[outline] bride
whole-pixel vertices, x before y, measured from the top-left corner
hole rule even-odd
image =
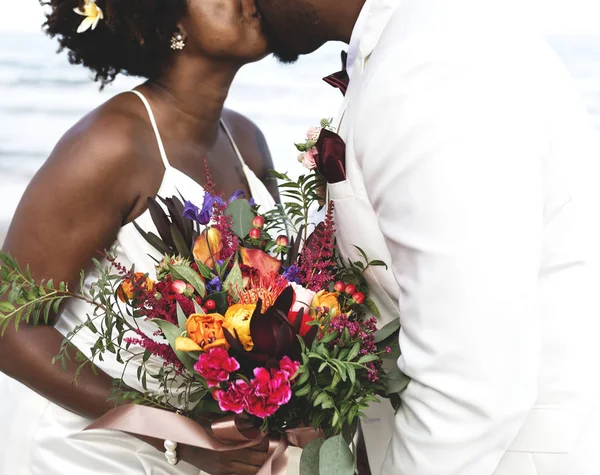
[[[248,119],[223,107],[230,86],[241,65],[264,58],[267,49],[253,0],[62,0],[46,0],[41,2],[49,8],[45,31],[69,52],[70,63],[86,65],[103,87],[121,73],[149,79],[133,91],[116,96],[85,116],[64,136],[30,184],[16,212],[3,248],[23,264],[28,263],[34,278],[69,282],[76,287],[81,267],[88,269],[88,286],[97,275],[90,265],[98,250],[117,246],[119,262],[152,273],[151,251],[131,224],[134,220],[146,230],[152,223],[146,207],[146,197],[182,195],[188,200],[202,204],[207,166],[219,192],[227,196],[240,189],[266,209],[275,205],[276,187],[261,183],[272,163],[263,135]],[[177,449],[180,462],[174,467],[165,459],[163,441],[141,440],[122,433],[106,431],[81,432],[93,420],[115,406],[109,399],[113,377],[120,376],[122,367],[110,358],[99,364],[99,375],[86,368],[74,386],[75,358],[65,371],[51,363],[65,335],[91,311],[80,302],[70,302],[56,315],[54,326],[22,326],[17,333],[11,327],[0,341],[0,370],[7,375],[0,378],[0,427],[0,473],[4,475],[173,474],[223,473],[254,474],[266,458],[265,447],[218,454],[180,445]],[[127,382],[139,389],[134,368],[130,368]],[[83,337],[76,342],[83,352],[93,339]]]

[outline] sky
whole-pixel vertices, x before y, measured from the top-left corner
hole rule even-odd
[[[527,3],[535,21],[539,21],[543,31],[548,34],[600,34],[600,0],[519,0],[520,8]],[[13,32],[17,31],[30,32],[39,31],[39,27],[43,20],[42,10],[37,0],[0,0],[0,32]],[[492,1],[507,1],[505,0],[488,0]]]

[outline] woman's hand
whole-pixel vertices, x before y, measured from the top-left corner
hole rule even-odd
[[[267,460],[269,442],[267,438],[263,442],[255,447],[224,452],[219,452],[188,446],[180,446],[177,450],[180,459],[185,461],[205,472],[211,475],[255,475]]]

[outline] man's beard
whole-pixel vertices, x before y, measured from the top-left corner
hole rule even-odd
[[[266,36],[268,49],[275,57],[278,61],[284,64],[293,64],[300,58],[298,53],[287,48],[285,42],[280,39],[275,29],[271,27],[269,22],[262,16],[261,22],[263,34]]]

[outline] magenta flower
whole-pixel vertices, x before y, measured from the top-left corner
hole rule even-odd
[[[202,354],[199,358],[198,362],[194,365],[194,369],[207,380],[208,387],[217,387],[220,383],[228,380],[230,373],[236,371],[241,367],[235,358],[229,356],[228,352],[222,348],[213,348],[208,352]]]
[[[281,360],[279,364],[280,370],[284,372],[289,380],[293,379],[297,371],[300,366],[300,362],[292,361],[289,357],[285,356]]]
[[[240,414],[247,408],[247,399],[250,395],[252,389],[246,381],[242,380],[237,380],[230,384],[228,389],[226,391],[218,389],[213,392],[213,397],[218,401],[220,409],[225,412],[232,412],[236,414]]]
[[[248,399],[248,405],[247,412],[260,418],[265,418],[271,416],[278,410],[280,406],[287,404],[290,400],[292,396],[292,392],[289,380],[286,372],[278,370],[268,370],[262,367],[254,369],[255,378],[250,382],[253,392]]]

